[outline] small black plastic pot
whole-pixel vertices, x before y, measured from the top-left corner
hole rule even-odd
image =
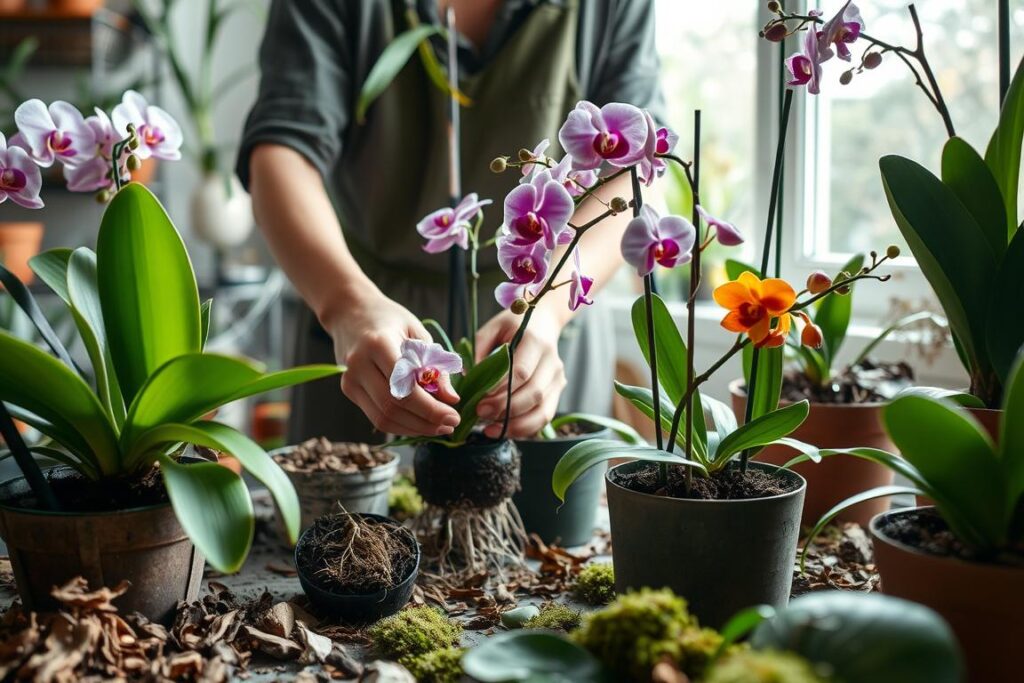
[[[521,456],[521,490],[512,497],[527,533],[535,533],[546,543],[558,543],[565,547],[585,544],[592,540],[606,467],[593,466],[574,482],[567,491],[564,505],[554,494],[552,488],[552,475],[559,460],[572,447],[586,440],[610,438],[610,430],[602,429],[581,435],[544,440],[515,441]]]
[[[407,604],[412,595],[419,572],[421,557],[420,547],[412,532],[404,527],[399,527],[403,536],[415,553],[415,562],[407,577],[393,587],[384,589],[370,594],[339,594],[323,587],[315,576],[310,575],[299,560],[299,556],[305,544],[312,542],[310,536],[311,529],[305,529],[295,548],[295,564],[302,589],[313,605],[326,614],[347,623],[358,624],[367,624],[396,613]],[[351,513],[362,518],[369,518],[382,522],[399,523],[389,517],[366,513]]]
[[[520,488],[520,455],[511,440],[485,440],[481,438],[456,447],[433,443],[422,444],[417,447],[414,458],[414,471],[416,486],[425,502],[447,509],[470,507],[481,509],[493,507],[509,499]]]
[[[745,500],[713,500],[681,499],[633,491],[619,483],[622,474],[658,465],[633,461],[613,468],[606,474],[616,588],[619,593],[644,587],[669,588],[689,602],[690,610],[704,626],[719,628],[739,610],[764,603],[780,609],[789,601],[806,481],[796,473],[761,463],[751,463],[749,467],[768,470],[794,486],[785,494]]]

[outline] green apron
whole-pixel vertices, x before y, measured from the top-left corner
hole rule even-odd
[[[448,203],[447,97],[430,82],[419,59],[413,58],[370,109],[365,124],[349,126],[341,157],[328,183],[350,249],[364,271],[386,295],[422,318],[447,319],[448,283],[448,255],[425,253],[423,240],[414,227],[420,218]],[[487,66],[459,83],[474,104],[462,110],[461,158],[464,190],[494,201],[485,211],[483,234],[489,238],[501,223],[503,197],[520,181],[517,169],[496,175],[488,170],[491,160],[547,138],[551,141],[550,156],[561,155],[556,134],[566,115],[580,98],[575,63],[578,0],[566,0],[563,6],[541,2]],[[371,443],[383,440],[359,409],[341,394],[336,378],[303,385],[295,390],[289,437],[292,443],[314,436]],[[564,334],[562,355],[574,394],[591,399],[585,407],[568,395],[563,397],[568,409],[607,412],[611,402],[610,371],[615,358],[610,334],[583,334],[599,318],[609,319],[594,310],[576,318]],[[300,317],[296,363],[334,362],[333,343],[307,308]],[[503,279],[493,248],[480,251],[480,318],[482,323],[500,311],[492,291]],[[395,35],[406,29],[401,0],[396,0],[393,16]],[[590,377],[601,386],[584,387]]]

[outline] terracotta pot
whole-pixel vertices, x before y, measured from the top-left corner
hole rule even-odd
[[[143,160],[138,170],[132,172],[132,180],[144,185],[150,185],[156,175],[159,160],[154,157],[149,157],[148,159]]]
[[[1021,669],[1019,648],[1024,636],[1024,568],[977,563],[927,554],[891,538],[882,531],[886,521],[915,511],[904,509],[879,515],[872,520],[870,527],[874,542],[875,562],[879,570],[882,592],[923,604],[935,610],[949,622],[965,653],[970,681],[980,683],[1000,683],[1019,679]]]
[[[25,284],[31,283],[34,278],[34,274],[28,265],[28,260],[38,254],[44,233],[44,224],[40,222],[0,222],[0,261]]]
[[[85,577],[92,588],[115,585],[126,579],[132,583],[131,590],[114,602],[122,612],[138,611],[151,620],[166,623],[173,617],[178,600],[196,600],[202,582],[204,559],[182,529],[170,504],[99,513],[58,513],[14,507],[6,502],[24,496],[29,489],[23,477],[0,484],[0,534],[7,545],[19,596],[28,609],[51,609],[57,605],[50,595],[51,589],[77,576]],[[50,477],[67,476],[68,468],[60,467],[48,471]]]
[[[291,404],[287,401],[272,401],[257,403],[253,409],[252,438],[265,449],[272,449],[283,447],[286,443],[287,427],[290,414]]]
[[[72,17],[79,17],[90,16],[104,5],[104,0],[49,0],[49,8],[54,14]]]
[[[25,0],[0,0],[0,14],[13,14],[21,11],[25,8],[26,2]]]
[[[833,506],[849,497],[874,487],[892,484],[894,476],[889,469],[875,463],[855,457],[834,457],[825,459],[820,463],[807,462],[791,468],[806,479],[807,487],[802,520],[803,525],[812,526]],[[880,419],[881,404],[830,404],[812,403],[806,420],[790,437],[823,448],[869,447],[892,451],[894,447],[885,432]],[[841,521],[853,521],[865,527],[875,515],[889,509],[888,498],[858,504],[839,516]],[[758,462],[782,465],[799,454],[793,449],[781,446],[773,446],[764,449],[757,457]],[[733,410],[739,421],[743,421],[746,405],[746,396],[741,379],[729,384]]]

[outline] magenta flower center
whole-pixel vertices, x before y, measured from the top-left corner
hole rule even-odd
[[[65,156],[74,156],[75,150],[71,149],[72,143],[72,138],[59,130],[55,130],[48,135],[47,142],[48,147],[55,153]]]
[[[449,213],[445,213],[435,217],[434,222],[437,227],[445,228],[449,227],[452,223],[454,219],[454,212]]]
[[[165,137],[160,128],[147,124],[143,124],[139,130],[143,140],[147,146],[155,146],[165,141]]]
[[[527,237],[540,238],[544,233],[546,222],[543,218],[538,216],[533,210],[517,218],[514,221],[516,229],[522,236]]]
[[[607,159],[616,158],[623,156],[628,152],[629,145],[625,137],[614,131],[601,131],[594,139],[593,145],[596,152],[602,157]]]
[[[435,368],[429,367],[420,369],[417,375],[417,383],[425,390],[431,393],[437,392],[439,388],[440,371]]]
[[[652,248],[655,261],[663,266],[668,267],[674,266],[680,251],[678,244],[674,240],[668,239],[664,239],[654,244]]]
[[[522,256],[514,260],[512,268],[515,282],[521,283],[534,282],[538,271],[536,265],[532,256]]]
[[[855,22],[845,22],[839,30],[836,37],[836,42],[849,43],[853,43],[859,38],[860,32],[860,25]]]
[[[24,172],[16,168],[0,169],[0,190],[11,192],[17,192],[23,190],[27,184],[27,178]]]
[[[667,136],[667,132],[663,129],[657,132],[656,148],[656,153],[661,154],[666,154],[670,151]]]

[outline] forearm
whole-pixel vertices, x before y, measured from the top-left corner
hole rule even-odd
[[[306,302],[325,326],[344,307],[378,290],[362,271],[352,256],[343,238],[340,225],[319,173],[302,155],[284,145],[265,144],[254,148],[251,161],[251,190],[255,217],[274,257]]]

